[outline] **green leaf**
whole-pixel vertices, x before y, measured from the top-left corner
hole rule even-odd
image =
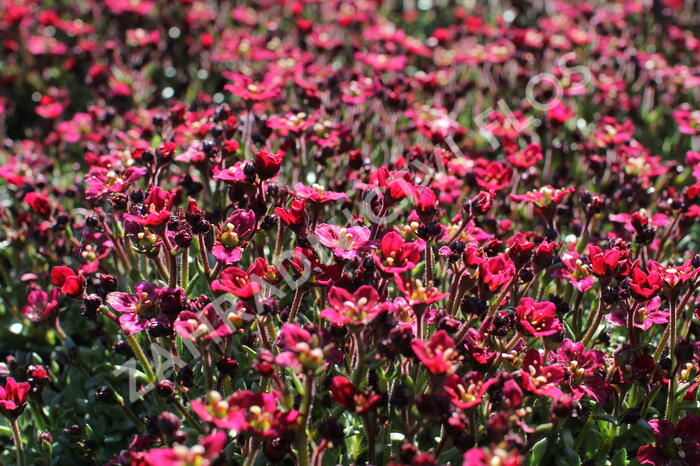
[[[547,450],[548,444],[549,443],[547,438],[543,438],[543,439],[539,441],[532,447],[527,463],[530,466],[536,466],[541,464],[543,458]]]
[[[620,448],[613,456],[611,461],[612,465],[613,466],[624,466],[628,464],[627,456],[627,452],[624,448]]]
[[[556,460],[557,464],[568,466],[581,466],[581,461],[579,455],[571,448],[566,447],[561,451],[561,455],[557,455],[557,459]]]

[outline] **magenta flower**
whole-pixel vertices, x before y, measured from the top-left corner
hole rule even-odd
[[[215,309],[213,304],[209,303],[204,309],[196,313],[189,311],[182,311],[178,316],[173,325],[174,330],[180,337],[194,341],[205,340],[211,340],[218,341],[232,334],[231,325],[223,321]]]
[[[445,390],[450,396],[453,405],[460,409],[468,409],[480,404],[490,387],[496,383],[496,378],[492,377],[484,381],[484,376],[478,372],[471,372],[462,378],[455,374],[450,375],[445,382]]]
[[[414,268],[421,259],[421,255],[425,247],[424,241],[420,240],[413,242],[407,242],[396,231],[390,231],[383,236],[380,243],[379,254],[374,254],[373,256],[379,269],[386,273],[402,273],[410,269]]]
[[[636,308],[633,323],[635,327],[645,331],[652,327],[655,324],[668,324],[670,317],[668,310],[660,310],[661,306],[661,296],[655,296],[655,297]],[[635,307],[629,308],[622,306],[606,316],[609,322],[618,326],[628,326],[628,313],[633,311]]]
[[[547,301],[539,302],[535,302],[533,298],[526,297],[521,299],[521,304],[516,309],[516,314],[519,320],[520,326],[528,333],[536,337],[542,337],[557,334],[562,330],[562,326],[560,322],[556,317],[556,306],[552,303]]]
[[[659,419],[648,421],[655,438],[655,443],[640,447],[637,453],[637,460],[643,464],[650,464],[656,466],[669,466],[673,465],[688,466],[700,464],[700,418],[692,414],[688,414],[675,425],[670,421]]]
[[[560,366],[556,365],[546,366],[543,358],[539,351],[533,348],[527,352],[521,366],[521,385],[525,390],[538,395],[545,396],[556,399],[563,394],[560,386],[564,378],[565,372]]]
[[[320,343],[319,338],[303,328],[295,324],[283,323],[276,345],[282,349],[275,359],[276,363],[282,366],[291,368],[299,371],[303,370],[314,371],[326,364],[324,348],[320,347]]]
[[[247,299],[251,298],[262,289],[261,284],[257,281],[251,280],[251,276],[245,271],[237,267],[228,267],[221,272],[218,278],[211,283],[212,290],[217,291],[221,291],[230,293],[242,299]]]
[[[236,209],[227,220],[223,228],[218,231],[217,240],[212,248],[212,254],[218,261],[225,265],[235,264],[241,260],[243,249],[256,232],[256,217],[254,212],[251,210]]]
[[[237,433],[246,432],[256,436],[265,437],[277,437],[293,426],[299,414],[297,410],[283,411],[277,407],[281,397],[280,393],[276,391],[265,393],[255,393],[249,390],[241,390],[234,393],[226,399],[222,399],[220,393],[210,391],[205,400],[192,400],[190,404],[193,411],[203,420],[223,429],[229,429]]]
[[[338,258],[349,260],[354,259],[358,256],[358,252],[363,250],[368,243],[371,233],[368,228],[360,226],[346,228],[328,224],[321,224],[317,226],[315,231],[321,244],[331,249]]]
[[[604,354],[596,350],[587,351],[584,345],[579,342],[573,342],[566,338],[556,353],[556,359],[566,371],[566,379],[576,401],[586,395],[590,396],[603,406],[611,399],[613,392],[611,387],[606,380],[605,367],[606,369]]]
[[[129,167],[122,171],[100,167],[91,167],[84,181],[88,186],[85,197],[89,200],[98,200],[111,193],[120,193],[125,191],[131,184],[144,176],[147,171],[145,167]]]
[[[155,323],[165,321],[166,317],[161,314],[158,306],[159,288],[154,284],[144,281],[138,281],[134,287],[134,293],[130,294],[122,292],[112,292],[107,295],[106,302],[116,311],[123,314],[119,316],[119,323],[122,330],[128,335],[132,335],[140,332],[146,329],[151,322]]]
[[[144,206],[145,212],[137,214],[124,214],[123,219],[134,222],[140,225],[155,227],[161,226],[170,219],[171,215],[170,211],[173,202],[174,194],[161,189],[160,187],[155,186],[150,189],[148,197],[144,200]]]
[[[583,292],[587,291],[593,287],[595,283],[595,278],[592,274],[589,267],[585,265],[580,255],[575,252],[566,252],[561,255],[561,261],[565,267],[557,269],[552,275],[558,278],[566,278],[579,292]]]
[[[411,346],[416,356],[426,367],[432,374],[439,375],[452,375],[457,369],[460,357],[455,346],[454,340],[443,330],[439,330],[433,334],[428,343],[419,339],[413,339]]]
[[[311,187],[298,183],[294,185],[294,194],[301,199],[309,201],[316,204],[320,204],[332,202],[341,199],[348,199],[347,194],[338,192],[328,191],[321,185],[315,184]]]
[[[196,445],[192,447],[188,447],[181,445],[175,445],[170,448],[162,448],[152,449],[147,452],[142,460],[149,466],[188,466],[192,465],[203,466],[213,466],[217,458],[222,452],[227,440],[227,436],[225,432],[217,431],[204,438]]]
[[[374,287],[367,285],[363,285],[353,293],[351,293],[344,289],[336,286],[331,287],[327,295],[327,300],[330,307],[321,311],[320,317],[329,320],[333,325],[340,326],[348,325],[353,326],[366,325],[388,309],[385,300],[382,299]]]
[[[21,415],[25,408],[27,399],[27,395],[30,389],[29,383],[25,382],[17,383],[14,378],[8,377],[5,382],[5,386],[0,388],[0,414],[1,414],[10,420],[14,420]]]

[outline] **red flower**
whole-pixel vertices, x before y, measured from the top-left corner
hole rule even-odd
[[[649,300],[660,290],[662,282],[660,274],[657,272],[653,271],[649,273],[644,272],[638,265],[635,265],[630,274],[630,285],[629,290],[633,297],[640,302],[644,302]]]
[[[449,293],[442,293],[430,283],[423,284],[421,280],[411,279],[407,279],[396,273],[394,275],[395,283],[408,302],[415,312],[418,306],[426,307],[425,306],[442,300],[449,296]]]
[[[331,382],[330,390],[334,401],[345,408],[350,408],[354,407],[354,399],[356,392],[356,388],[350,380],[343,376],[334,376]]]
[[[552,222],[556,213],[556,208],[569,194],[576,189],[572,186],[565,188],[557,189],[548,185],[537,190],[531,191],[524,194],[510,194],[510,200],[517,202],[524,202],[533,204],[535,207],[535,211],[550,223]]]
[[[526,264],[530,259],[535,248],[535,244],[527,240],[522,233],[518,233],[508,240],[508,254],[517,268]]]
[[[5,382],[5,387],[0,387],[0,413],[10,420],[14,420],[21,415],[25,408],[28,393],[30,389],[29,383],[25,382],[17,383],[14,378],[8,377]]]
[[[307,223],[308,223],[308,215],[306,211],[306,204],[304,199],[297,199],[292,202],[289,208],[284,208],[278,207],[274,209],[281,221],[299,235],[305,236]]]
[[[276,154],[269,153],[263,150],[257,152],[254,158],[253,163],[256,172],[261,179],[266,180],[276,176],[280,169],[284,158],[284,153]]]
[[[395,204],[404,198],[413,194],[415,190],[412,180],[412,175],[406,171],[390,171],[385,167],[381,167],[376,174],[379,187],[381,187],[383,192],[383,200],[385,208]]]
[[[498,256],[490,258],[479,265],[479,280],[481,289],[487,293],[495,293],[505,285],[510,282],[515,274],[515,266],[508,256],[503,254]]]
[[[589,246],[588,257],[591,265],[591,269],[594,274],[600,278],[604,278],[609,279],[617,275],[627,275],[630,267],[628,257],[628,251],[615,248],[610,249],[604,252],[597,246]]]
[[[380,402],[384,398],[380,395],[375,393],[359,393],[356,386],[344,376],[336,376],[332,379],[330,388],[333,399],[340,405],[346,408],[351,409],[360,414],[369,410]]]
[[[559,333],[562,328],[560,321],[556,317],[556,306],[552,303],[547,301],[539,302],[535,302],[533,298],[526,297],[521,299],[521,303],[516,310],[517,318],[518,316],[520,326],[528,333],[536,337],[542,337]]]
[[[221,272],[218,279],[214,280],[211,284],[212,291],[222,291],[230,293],[242,299],[248,299],[252,297],[262,289],[260,283],[251,280],[249,274],[245,271],[237,267],[228,267]]]
[[[439,204],[434,192],[428,188],[423,187],[415,189],[414,195],[417,213],[422,222],[426,224],[431,222],[435,217],[438,212]]]
[[[51,273],[51,279],[53,284],[60,287],[61,292],[69,296],[76,297],[80,296],[84,292],[86,285],[86,280],[82,273],[76,274],[71,268],[63,266],[56,266]]]
[[[45,215],[49,214],[51,210],[51,204],[46,194],[42,193],[32,192],[28,192],[24,197],[23,201],[35,212],[40,214]]]
[[[441,375],[448,375],[452,374],[456,371],[460,359],[455,346],[454,340],[443,330],[439,330],[433,335],[428,343],[418,339],[414,339],[411,346],[415,354],[418,358],[432,374]]]
[[[512,171],[509,166],[496,161],[489,161],[481,158],[476,161],[474,172],[478,186],[488,191],[499,191],[510,185],[512,175]]]
[[[684,286],[699,270],[693,266],[691,260],[686,260],[686,262],[677,266],[666,266],[654,261],[647,261],[647,269],[652,273],[657,273],[660,277],[663,288],[669,298],[675,298]]]

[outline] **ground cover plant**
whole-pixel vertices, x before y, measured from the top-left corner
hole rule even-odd
[[[564,1],[176,0],[3,0],[0,13],[0,465],[247,465],[279,464],[508,465],[700,465],[700,305],[698,301],[700,189],[700,15],[697,2],[676,0]]]

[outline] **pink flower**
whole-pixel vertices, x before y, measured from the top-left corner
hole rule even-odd
[[[321,243],[325,246],[332,249],[334,254],[340,258],[350,260],[356,258],[358,251],[362,251],[368,243],[371,233],[368,228],[360,226],[346,228],[328,224],[321,224],[317,226],[315,231]]]
[[[661,306],[661,296],[655,296],[654,298],[636,308],[634,316],[633,325],[642,330],[648,330],[653,324],[668,324],[670,316],[668,310],[660,310]],[[627,326],[629,312],[632,312],[635,307],[630,308],[621,307],[606,316],[609,322],[618,326]]]
[[[241,99],[247,101],[268,101],[277,98],[280,94],[280,81],[271,75],[267,75],[265,79],[261,82],[255,82],[248,76],[243,75],[239,73],[229,72],[224,74],[225,77],[232,80],[232,83],[224,85],[224,89],[230,92]]]
[[[678,124],[679,130],[682,134],[695,135],[700,132],[700,110],[692,110],[687,105],[673,111],[672,115],[677,124]]]
[[[27,296],[27,305],[23,306],[21,310],[23,315],[33,322],[40,322],[44,320],[48,320],[53,318],[58,305],[57,299],[60,293],[60,288],[52,288],[50,295],[42,290],[35,289],[30,291]]]

